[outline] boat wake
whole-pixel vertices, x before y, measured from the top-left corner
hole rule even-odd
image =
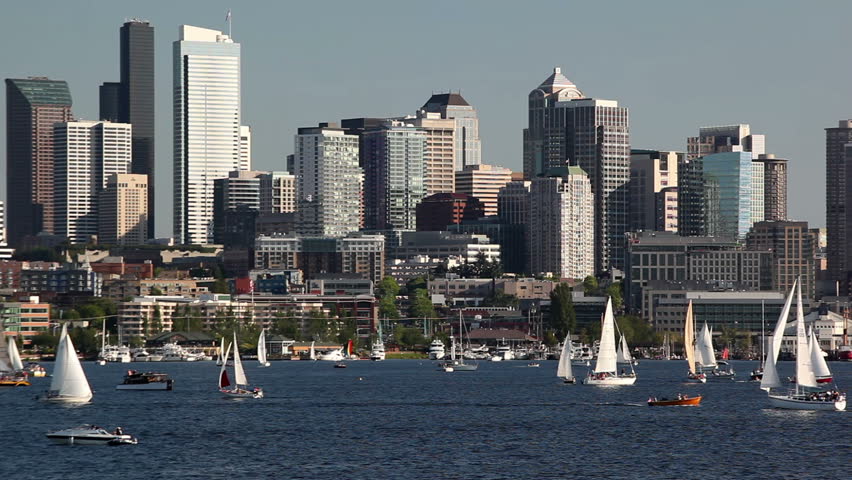
[[[630,407],[645,407],[646,404],[635,403],[613,402],[603,402],[599,403],[595,403],[594,405],[599,406],[609,406]]]

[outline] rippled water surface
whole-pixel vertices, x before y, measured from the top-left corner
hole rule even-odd
[[[130,392],[113,390],[128,366],[83,364],[96,395],[89,405],[70,407],[43,403],[32,398],[46,389],[50,378],[33,379],[33,387],[0,390],[2,420],[0,478],[218,479],[223,478],[375,479],[529,479],[574,478],[674,479],[808,478],[843,479],[852,476],[852,421],[849,412],[802,412],[771,409],[757,384],[744,381],[755,362],[732,362],[742,380],[696,385],[679,383],[686,369],[683,361],[645,361],[637,367],[638,384],[627,387],[595,387],[563,384],[555,377],[556,361],[541,362],[541,368],[527,368],[525,362],[480,363],[480,371],[443,373],[429,361],[391,360],[383,362],[351,361],[348,369],[334,369],[329,362],[274,362],[266,369],[246,360],[248,379],[265,388],[266,398],[258,400],[226,400],[215,391],[218,368],[212,362],[129,364],[140,370],[153,369],[171,374],[177,383],[173,392]],[[52,446],[44,435],[48,431],[85,423],[121,427],[141,439],[136,447]],[[650,408],[644,403],[650,395],[670,397],[679,393],[705,395],[701,407]],[[844,391],[852,387],[852,362],[829,364]],[[781,375],[792,374],[793,363],[781,364]],[[580,376],[586,368],[575,368]]]

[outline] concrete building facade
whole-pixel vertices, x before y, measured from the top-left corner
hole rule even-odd
[[[497,199],[500,189],[512,180],[512,170],[503,167],[485,164],[476,164],[466,166],[461,170],[456,171],[455,177],[456,192],[477,198],[483,205],[486,217],[497,215]]]
[[[148,191],[148,175],[140,174],[113,174],[108,177],[106,186],[99,196],[99,206],[98,239],[100,244],[127,246],[144,244],[150,236],[148,229]]]

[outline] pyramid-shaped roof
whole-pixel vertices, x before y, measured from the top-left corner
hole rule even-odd
[[[561,67],[554,67],[552,74],[548,77],[539,85],[538,89],[543,91],[548,94],[554,94],[567,89],[571,91],[570,98],[583,98],[584,96],[580,90],[566,77],[561,72]]]

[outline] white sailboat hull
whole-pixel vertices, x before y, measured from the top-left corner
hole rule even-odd
[[[44,399],[46,401],[60,403],[85,403],[89,402],[92,398],[92,394],[80,396],[58,395],[52,395],[48,394]]]
[[[590,385],[633,385],[636,381],[636,376],[632,377],[610,377],[599,379],[592,377],[586,377],[583,384]]]
[[[263,398],[263,390],[254,391],[244,390],[220,389],[220,393],[222,393],[224,398]]]
[[[846,402],[845,398],[837,401],[815,401],[790,397],[785,395],[772,395],[768,395],[770,405],[776,408],[803,410],[828,411],[844,411],[846,407]]]

